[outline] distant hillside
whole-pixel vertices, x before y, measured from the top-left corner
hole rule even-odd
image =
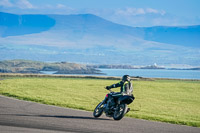
[[[165,26],[147,27],[134,27],[117,24],[106,20],[97,16],[90,14],[81,14],[77,15],[50,15],[48,16],[54,19],[55,19],[57,23],[54,29],[59,30],[65,31],[65,34],[73,35],[75,37],[81,37],[75,39],[81,39],[86,35],[98,36],[105,37],[106,39],[107,36],[112,37],[118,37],[122,38],[130,36],[150,41],[154,41],[156,42],[172,44],[185,46],[196,47],[200,47],[200,25],[194,26],[183,26],[177,27],[179,26],[169,27]]]
[[[39,71],[56,71],[56,74],[97,74],[101,72],[97,70],[92,68],[87,67],[84,65],[77,64],[73,63],[62,62],[52,63],[46,63],[37,61],[23,60],[8,60],[4,61],[0,61],[0,72],[3,73],[42,73]]]
[[[1,35],[2,37],[11,36],[15,36],[29,34],[38,33],[49,30],[53,27],[53,31],[59,32],[68,35],[73,38],[80,39],[82,38],[76,38],[77,36],[82,37],[88,34],[95,36],[106,36],[106,35],[110,36],[119,37],[132,36],[146,40],[154,41],[164,43],[174,44],[188,46],[193,46],[198,47],[200,44],[200,25],[195,26],[173,27],[162,26],[150,27],[133,27],[117,24],[106,20],[97,16],[90,14],[66,15],[18,15],[7,13],[0,12],[0,19]]]
[[[166,68],[159,66],[158,67],[155,63],[154,65],[143,66],[139,66],[125,65],[86,65],[89,67],[103,69],[166,69]]]
[[[149,40],[164,43],[173,44],[185,46],[192,47],[200,48],[200,25],[195,25],[197,26],[192,26],[174,27],[168,27],[160,26],[144,28],[145,34],[144,40]]]
[[[0,12],[0,36],[4,37],[11,36],[15,36],[28,34],[39,33],[43,31],[49,30],[50,28],[54,26],[56,21],[53,19],[45,15],[18,15],[6,13]]]
[[[198,66],[200,65],[200,26],[168,27],[167,26],[147,27],[133,27],[117,24],[109,21],[97,16],[90,14],[62,15],[20,15],[0,12],[0,60],[21,59],[47,61],[63,61],[87,63],[100,64],[150,65],[149,64],[157,63],[163,65],[180,64],[184,64]]]

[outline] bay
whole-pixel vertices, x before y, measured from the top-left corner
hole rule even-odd
[[[200,71],[198,70],[176,70],[160,69],[101,69],[99,70],[103,71],[101,72],[106,74],[106,76],[118,76],[122,77],[124,75],[136,76],[150,78],[165,78],[182,79],[200,79]]]
[[[124,75],[128,75],[136,77],[137,76],[147,78],[163,78],[180,79],[196,79],[200,80],[200,71],[198,70],[177,70],[159,69],[98,69],[103,73],[104,73],[103,75],[99,74],[53,74],[57,71],[42,71],[40,72],[44,74],[57,75],[77,75],[94,76],[111,76],[122,77]]]

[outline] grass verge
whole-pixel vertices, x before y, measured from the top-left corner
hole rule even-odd
[[[129,106],[132,110],[126,115],[130,117],[151,120],[166,122],[176,124],[187,125],[189,126],[200,127],[200,81],[189,81],[167,80],[157,80],[153,81],[133,81],[134,89],[135,101],[131,104]],[[92,111],[98,103],[104,99],[104,97],[108,91],[102,88],[108,85],[118,82],[117,80],[96,79],[78,78],[64,78],[32,77],[20,78],[14,77],[16,78],[5,78],[4,80],[0,80],[0,94],[7,96],[14,97],[19,99],[37,102],[47,104],[78,109]],[[119,91],[119,88],[117,88],[113,91]]]

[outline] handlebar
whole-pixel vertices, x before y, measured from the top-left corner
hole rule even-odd
[[[113,91],[109,89],[110,92],[115,92]]]
[[[110,92],[115,92],[110,89],[109,90]],[[108,89],[105,88],[107,87],[104,87],[107,91]]]

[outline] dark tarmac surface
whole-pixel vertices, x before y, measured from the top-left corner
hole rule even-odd
[[[200,133],[200,128],[170,124],[165,123],[148,121],[144,120],[130,118],[126,118],[126,117],[119,121],[115,121],[111,118],[106,117],[104,115],[97,119],[93,117],[92,112],[82,111],[52,106],[40,104],[32,102],[28,102],[11,98],[8,98],[4,96],[0,96],[0,133],[13,133],[11,132],[19,133],[54,133],[73,132],[90,133],[90,132],[94,133],[98,132],[113,133]]]

